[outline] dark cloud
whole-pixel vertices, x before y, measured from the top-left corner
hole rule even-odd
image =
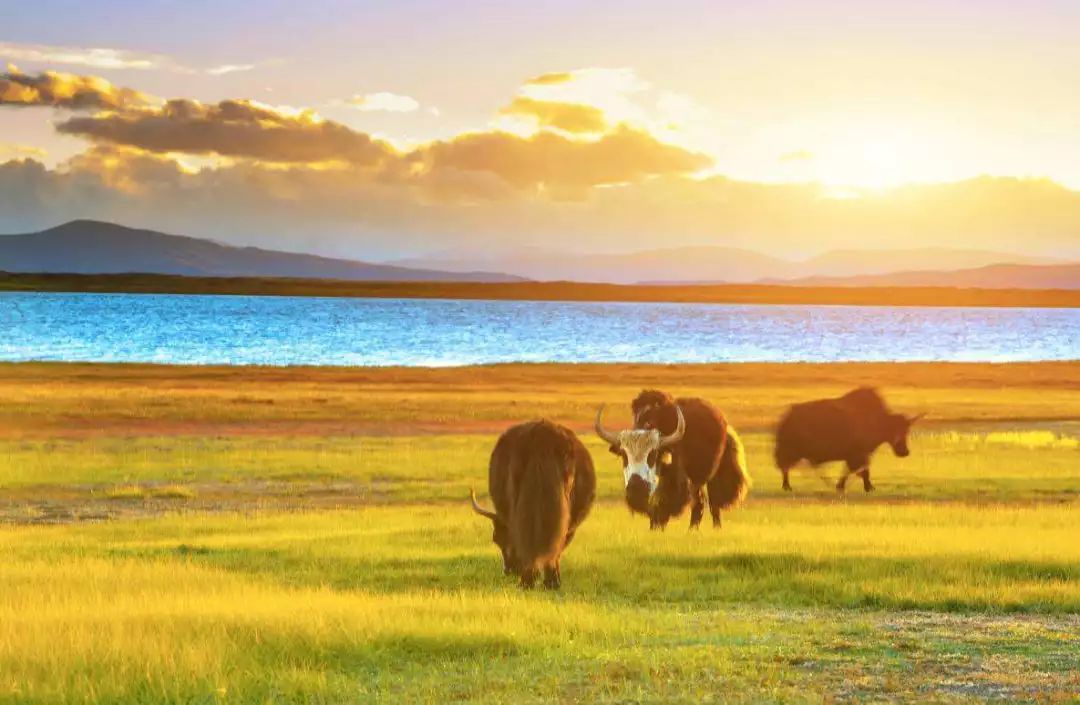
[[[0,73],[0,106],[43,106],[65,108],[73,110],[116,110],[145,105],[151,101],[148,97],[134,90],[114,86],[106,80],[93,76],[82,76],[48,71],[35,75],[25,74],[11,67],[7,72]]]
[[[377,165],[384,160],[396,157],[396,151],[388,144],[335,122],[320,119],[309,111],[292,113],[244,100],[226,100],[214,105],[206,105],[194,100],[178,99],[169,101],[160,108],[72,118],[58,125],[58,132],[86,138],[96,142],[135,147],[152,152],[172,152],[203,155],[210,154],[277,162],[344,162],[357,165]]]

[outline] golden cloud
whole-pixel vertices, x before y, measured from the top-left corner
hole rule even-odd
[[[18,144],[13,144],[0,142],[0,158],[6,157],[23,158],[42,158],[47,156],[47,151],[43,149],[31,146]]]
[[[47,106],[79,110],[93,110],[97,109],[114,110],[146,105],[152,101],[149,97],[132,89],[117,87],[100,77],[76,75],[47,71],[37,75],[25,74],[10,66],[7,72],[0,73],[0,105],[23,106]]]
[[[684,175],[699,171],[711,165],[710,157],[660,142],[648,134],[623,125],[595,141],[579,141],[548,132],[540,132],[527,138],[503,132],[472,133],[425,146],[416,152],[432,170],[450,169],[493,173],[518,189],[542,188],[557,196],[580,196],[583,190],[593,186],[631,182],[662,175]]]
[[[523,116],[532,119],[541,127],[549,127],[572,133],[597,133],[605,131],[608,126],[603,110],[590,105],[539,100],[519,95],[508,105],[499,111],[501,115]]]
[[[551,72],[536,76],[526,81],[526,85],[552,85],[570,82],[574,77],[573,72]]]
[[[207,105],[193,100],[175,99],[156,109],[71,118],[57,126],[59,132],[86,138],[96,142],[135,147],[146,151],[217,155],[280,162],[341,162],[357,165],[375,165],[397,155],[389,144],[335,122],[323,120],[310,111],[290,112],[245,100],[226,100],[214,105]]]

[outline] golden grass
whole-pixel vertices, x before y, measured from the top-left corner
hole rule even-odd
[[[681,395],[702,395],[717,404],[740,430],[770,429],[789,403],[842,393],[859,384],[881,386],[893,407],[908,412],[928,412],[927,427],[961,422],[1064,420],[1080,418],[1080,363],[1010,364],[742,364],[658,366],[650,365],[505,365],[444,369],[390,368],[246,368],[33,363],[0,365],[0,436],[25,437],[196,435],[326,435],[496,432],[509,422],[546,415],[582,431],[589,429],[598,403],[611,403],[614,424],[627,403],[641,388],[655,386]]]

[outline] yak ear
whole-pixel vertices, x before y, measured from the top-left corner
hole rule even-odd
[[[609,447],[609,452],[615,455],[621,455],[621,450],[619,444],[611,444]]]

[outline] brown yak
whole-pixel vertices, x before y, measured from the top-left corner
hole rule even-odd
[[[777,426],[774,454],[775,461],[782,474],[782,488],[790,492],[789,471],[803,459],[816,466],[832,461],[845,461],[847,468],[835,487],[840,492],[844,492],[847,479],[851,474],[860,474],[865,492],[874,490],[870,477],[870,457],[878,446],[888,442],[897,457],[908,457],[908,435],[911,425],[924,415],[910,417],[890,412],[879,392],[873,388],[860,387],[838,398],[823,399],[792,405]]]
[[[519,574],[522,588],[532,588],[541,569],[544,573],[543,586],[550,589],[557,589],[561,586],[560,558],[589,512],[595,497],[595,474],[592,459],[586,448],[571,430],[547,420],[539,420],[514,426],[500,436],[489,461],[489,490],[495,509],[491,511],[483,508],[477,503],[474,492],[470,492],[474,511],[492,520],[494,526],[493,539],[502,552],[505,574]]]
[[[745,496],[750,485],[742,442],[720,412],[705,400],[698,398],[674,398],[663,392],[646,389],[631,404],[636,430],[612,433],[604,429],[601,422],[602,407],[597,416],[596,432],[610,444],[610,450],[623,458],[626,501],[632,511],[649,515],[651,528],[664,528],[670,519],[679,515],[692,504],[690,527],[697,528],[703,517],[706,490],[714,526],[721,526],[720,510],[736,506]]]

